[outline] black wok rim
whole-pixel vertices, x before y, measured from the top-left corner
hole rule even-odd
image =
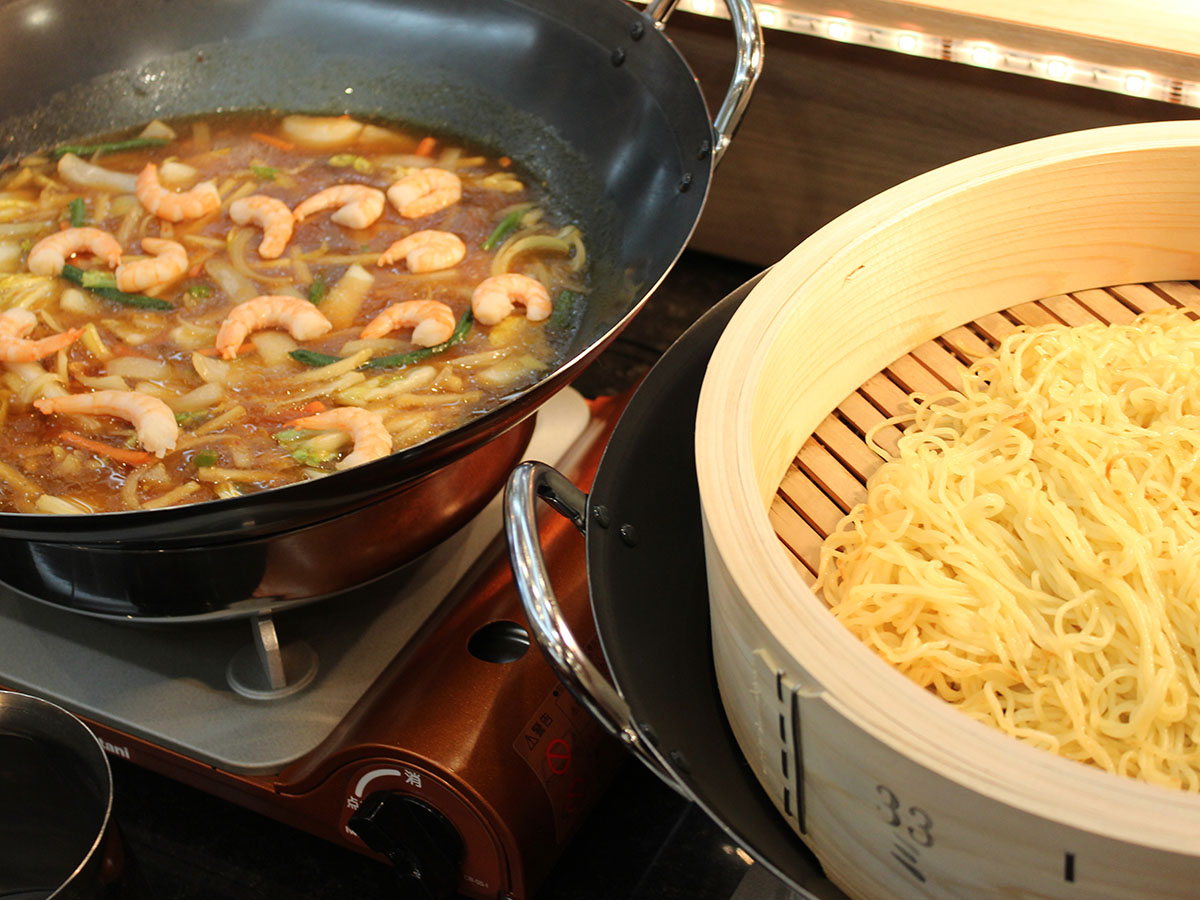
[[[668,70],[672,73],[672,99],[682,90],[688,100],[679,104],[654,100],[664,116],[687,133],[676,133],[679,145],[670,164],[681,172],[656,208],[647,197],[645,209],[634,210],[642,229],[647,216],[671,221],[680,238],[661,254],[651,273],[611,322],[568,355],[553,373],[488,413],[431,440],[356,469],[336,473],[336,478],[272,488],[242,497],[174,508],[98,513],[67,518],[17,513],[0,513],[0,537],[19,539],[35,535],[39,540],[87,543],[94,540],[159,542],[169,533],[172,540],[209,539],[236,540],[238,536],[267,535],[332,517],[357,504],[375,501],[380,490],[394,491],[413,480],[425,477],[519,423],[571,380],[607,346],[632,319],[674,265],[689,240],[702,211],[712,173],[712,158],[696,150],[712,143],[713,129],[705,101],[685,60],[661,30],[634,28],[645,20],[642,13],[623,4],[601,0],[565,6],[545,0],[496,0],[495,6],[553,20],[555,27],[573,34],[603,55],[604,64],[652,84]],[[172,16],[191,15],[197,7],[206,21],[211,12],[206,4],[182,2],[169,11]],[[135,1],[103,14],[121,18],[136,14]],[[328,6],[297,1],[294,6],[319,17]],[[290,510],[282,520],[273,510],[285,500]],[[154,59],[129,70],[140,77]],[[380,3],[357,4],[378,14]],[[394,1],[381,7],[399,9],[406,4]],[[51,144],[70,135],[49,135]],[[5,133],[0,128],[0,151],[5,147]],[[275,1],[261,6],[278,8],[286,5]],[[139,5],[151,8],[158,5],[147,0]],[[330,511],[331,493],[338,507]],[[8,4],[13,14],[21,4]],[[559,123],[547,122],[556,133]]]
[[[761,274],[712,307],[668,350],[637,389],[607,445],[589,495],[586,537],[588,582],[601,645],[614,682],[630,707],[633,725],[669,775],[742,847],[804,898],[838,900],[844,897],[824,876],[817,861],[769,799],[742,754],[730,728],[719,693],[713,661],[703,542],[693,446],[695,413],[704,370],[722,330]]]

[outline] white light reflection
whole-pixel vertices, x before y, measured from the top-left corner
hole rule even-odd
[[[985,67],[989,67],[995,64],[997,54],[992,46],[985,44],[977,44],[969,47],[969,58],[974,65]]]
[[[911,27],[893,28],[852,20],[842,16],[810,15],[778,8],[776,0],[761,0],[755,5],[761,24],[767,28],[817,36],[855,45],[879,47],[912,55],[1007,71],[1073,85],[1153,99],[1195,108],[1200,107],[1200,80],[1179,79],[1166,72],[1153,73],[1119,66],[1098,65],[1093,61],[1056,54],[1032,53],[1025,49],[947,35],[922,33]],[[702,15],[720,15],[717,0],[681,0],[682,5]]]
[[[1146,93],[1150,85],[1150,81],[1148,77],[1142,73],[1133,72],[1126,74],[1124,79],[1123,88],[1127,93],[1139,95]]]
[[[782,17],[780,11],[773,7],[763,6],[758,6],[756,12],[760,23],[763,27],[776,28],[782,24]]]
[[[52,3],[30,5],[24,15],[25,24],[32,29],[42,28],[53,23],[57,18],[56,11]]]
[[[1051,57],[1047,59],[1046,66],[1046,73],[1049,78],[1056,80],[1066,80],[1072,75],[1072,65],[1070,61],[1064,58]]]

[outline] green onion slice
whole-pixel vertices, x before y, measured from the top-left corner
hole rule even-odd
[[[168,138],[154,137],[142,137],[123,140],[83,145],[60,145],[51,151],[53,158],[57,159],[70,152],[78,156],[99,155],[126,150],[162,146],[170,142]]]
[[[547,322],[547,326],[556,328],[564,326],[569,319],[580,296],[570,290],[562,289],[559,294],[554,304],[554,308]]]
[[[468,308],[462,315],[450,337],[440,344],[403,353],[372,359],[363,364],[359,369],[397,368],[409,365],[437,354],[464,340],[473,322],[472,310]],[[299,348],[288,353],[292,358],[305,365],[316,367],[329,365],[340,361],[344,358],[303,348]]]
[[[335,356],[304,348],[300,348],[295,350],[290,351],[289,355],[294,359],[303,364],[314,367],[320,367],[332,364],[341,361],[342,357]]]
[[[471,327],[473,320],[472,310],[469,306],[463,314],[451,335],[446,341],[436,345],[400,354],[376,358],[369,361],[359,368],[393,368],[407,366],[442,352],[452,346],[464,340]]]
[[[82,197],[76,197],[70,201],[69,208],[69,220],[71,227],[76,228],[83,226],[86,221],[86,208],[85,203]]]
[[[481,249],[487,251],[493,249],[516,228],[521,218],[528,210],[529,206],[523,206],[515,209],[505,216],[481,245]]]
[[[61,273],[62,277],[100,297],[122,305],[154,310],[168,310],[174,307],[166,301],[142,295],[123,292],[114,287],[107,286],[107,279],[102,277],[110,273],[98,273],[88,272],[67,263]],[[96,284],[97,281],[106,282],[101,284]]]
[[[323,276],[319,275],[314,278],[308,292],[308,300],[315,305],[319,304],[324,299],[326,292],[326,284]]]

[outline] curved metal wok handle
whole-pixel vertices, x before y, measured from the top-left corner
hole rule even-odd
[[[617,690],[581,650],[560,609],[547,572],[540,542],[537,521],[537,501],[539,497],[584,532],[587,494],[551,466],[538,462],[526,462],[519,465],[510,476],[505,491],[505,527],[516,584],[527,617],[539,645],[560,678],[579,702],[600,722],[666,783],[681,794],[688,794],[647,747],[633,724],[631,709]]]
[[[733,75],[724,99],[712,123],[718,139],[713,151],[714,167],[718,164],[742,119],[763,64],[763,38],[760,24],[750,0],[726,0],[735,35],[737,50]],[[651,0],[644,11],[655,23],[655,27],[661,29],[679,0]]]

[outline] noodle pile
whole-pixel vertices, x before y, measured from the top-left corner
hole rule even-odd
[[[1017,331],[965,373],[962,391],[917,398],[896,454],[870,477],[866,502],[855,507],[824,543],[817,584],[836,619],[907,677],[974,717],[1029,743],[1121,775],[1193,791],[1200,788],[1200,479],[1200,322],[1180,310],[1144,314],[1129,325],[1049,326]]]

